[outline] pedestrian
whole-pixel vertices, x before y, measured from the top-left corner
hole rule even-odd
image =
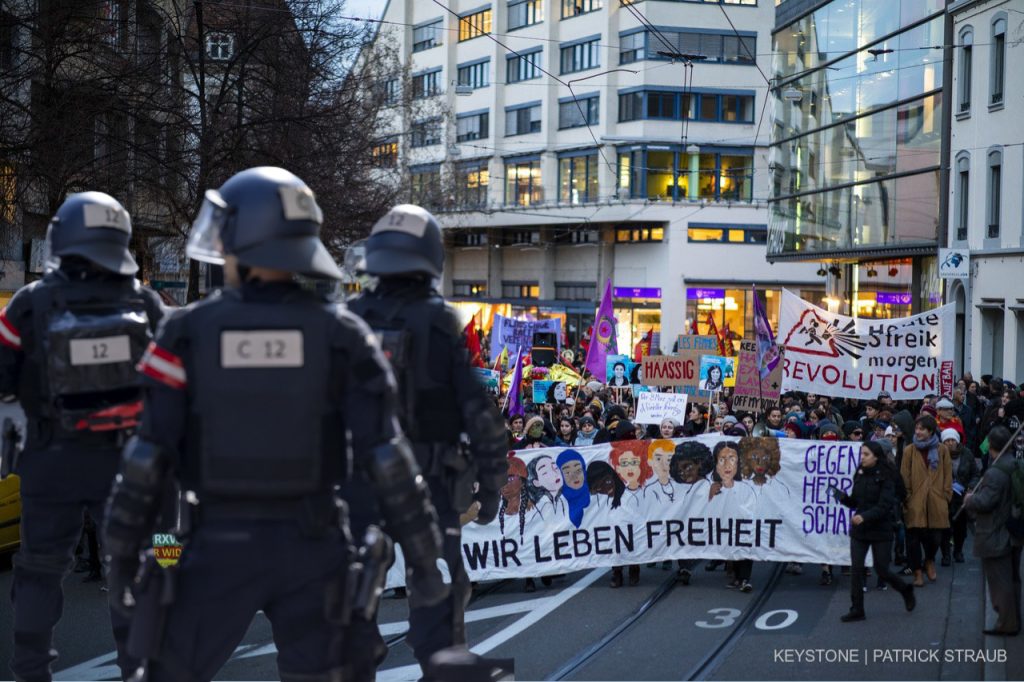
[[[850,611],[840,618],[844,622],[864,620],[865,560],[867,552],[871,550],[878,579],[891,586],[903,596],[906,611],[913,611],[916,604],[912,585],[905,583],[889,570],[889,561],[892,551],[893,524],[896,504],[895,481],[899,474],[886,458],[882,449],[877,442],[866,442],[861,446],[860,465],[854,477],[851,492],[846,495],[836,488],[831,489],[836,500],[855,511],[851,519],[850,546],[852,571]]]
[[[981,477],[981,465],[967,447],[961,443],[961,434],[952,428],[942,431],[940,438],[950,451],[953,474],[953,496],[949,505],[950,528],[943,531],[941,551],[942,555],[941,565],[949,567],[951,558],[958,563],[964,563],[963,547],[967,536],[968,515],[960,513],[965,492],[975,488]]]
[[[21,518],[21,547],[13,559],[12,603],[14,649],[10,667],[16,679],[49,680],[55,656],[53,632],[62,615],[63,579],[74,563],[73,553],[82,535],[85,509],[95,523],[102,524],[105,500],[118,470],[128,430],[137,425],[142,386],[135,368],[164,313],[158,296],[134,279],[138,267],[129,250],[132,231],[130,214],[113,197],[96,191],[68,196],[49,223],[46,241],[51,256],[43,278],[20,289],[0,313],[0,399],[19,401],[27,417],[25,445],[13,472],[20,476]],[[126,680],[139,664],[126,654],[127,619],[112,611],[111,622],[118,654],[117,664]]]
[[[437,604],[449,594],[437,567],[441,546],[436,514],[411,450],[398,425],[396,381],[368,326],[354,315],[303,287],[294,276],[340,281],[342,275],[319,238],[322,214],[308,185],[284,169],[263,167],[239,172],[217,190],[209,190],[188,242],[189,257],[224,264],[225,290],[168,316],[139,367],[146,377],[144,419],[138,436],[126,446],[122,471],[111,494],[102,542],[112,562],[111,603],[121,609],[135,603],[133,633],[155,633],[149,653],[149,679],[212,679],[243,638],[253,617],[261,610],[272,624],[280,679],[372,679],[363,658],[381,654],[368,640],[348,636],[342,621],[372,619],[386,570],[386,538],[378,533],[364,564],[364,588],[346,598],[350,552],[344,509],[334,490],[350,469],[347,452],[372,485],[390,534],[403,545],[410,599]],[[171,574],[147,557],[141,582],[134,581],[144,540],[150,533],[158,493],[167,479],[176,481],[198,505],[188,504],[184,555]]]
[[[992,464],[988,467],[977,488],[965,495],[963,508],[975,517],[974,555],[982,559],[982,566],[992,605],[998,616],[993,628],[983,630],[986,635],[1016,636],[1020,632],[1022,591],[1020,570],[1022,543],[1010,535],[1007,524],[1012,511],[1011,472],[1017,463],[1009,446],[1011,435],[1007,427],[995,426],[988,435]]]
[[[502,437],[501,416],[489,403],[470,366],[459,317],[433,287],[443,274],[444,247],[440,225],[434,216],[419,206],[399,205],[374,225],[366,244],[366,271],[379,279],[377,285],[348,302],[351,310],[362,317],[378,335],[395,371],[400,389],[400,419],[430,489],[430,497],[437,510],[444,540],[443,555],[451,573],[451,595],[439,604],[421,604],[411,594],[408,642],[427,679],[431,676],[430,659],[437,651],[466,644],[465,611],[471,590],[462,558],[460,515],[477,499],[482,505],[477,522],[485,525],[496,517],[502,485],[507,481],[507,454]],[[541,447],[553,444],[542,416],[527,419],[525,447]],[[459,448],[460,433],[469,434],[469,448]]]
[[[901,474],[908,494],[904,507],[904,520],[907,531],[907,550],[910,567],[913,571],[915,587],[923,587],[923,573],[932,581],[937,580],[934,559],[940,544],[942,531],[949,527],[949,503],[952,498],[952,466],[948,449],[940,440],[936,422],[933,416],[925,414],[915,420],[913,442],[905,448],[901,466]]]

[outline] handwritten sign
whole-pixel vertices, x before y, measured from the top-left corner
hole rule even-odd
[[[634,422],[641,424],[660,424],[665,419],[672,419],[678,424],[683,424],[686,420],[687,394],[643,392],[639,394],[636,415]]]
[[[782,374],[782,363],[778,363],[773,371],[761,381],[757,366],[757,343],[753,340],[745,339],[741,341],[738,363],[736,382],[733,397],[733,409],[739,411],[749,411],[763,413],[778,403],[781,394]]]

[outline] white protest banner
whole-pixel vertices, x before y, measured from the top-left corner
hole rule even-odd
[[[508,475],[498,518],[487,525],[470,523],[462,529],[462,559],[472,581],[549,575],[593,568],[676,559],[748,560],[848,565],[851,510],[837,503],[828,492],[829,485],[848,492],[860,461],[860,443],[750,437],[737,440],[715,433],[694,438],[610,443],[574,449],[559,447],[515,451],[509,458]]]
[[[645,424],[660,424],[665,419],[672,419],[678,424],[683,424],[686,420],[687,395],[683,393],[664,393],[644,392],[639,394],[634,423]]]
[[[785,348],[782,391],[804,391],[821,395],[868,399],[874,399],[882,391],[889,392],[894,400],[921,399],[930,394],[947,395],[952,392],[954,368],[955,305],[950,304],[910,317],[883,320],[857,319],[830,312],[807,302],[787,290],[783,290],[778,340]]]
[[[557,318],[538,320],[532,320],[509,318],[495,314],[491,335],[490,347],[491,363],[495,362],[501,353],[503,348],[508,348],[511,354],[518,348],[522,348],[524,353],[528,353],[532,347],[534,333],[555,333],[560,349],[561,343],[561,320]]]

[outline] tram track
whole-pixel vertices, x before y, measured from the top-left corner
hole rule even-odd
[[[476,590],[474,590],[467,604],[467,609],[481,599],[490,595],[498,592],[505,586],[512,582],[512,579],[502,579]],[[389,649],[403,642],[407,638],[408,630],[392,636],[391,638],[385,639],[385,643]]]

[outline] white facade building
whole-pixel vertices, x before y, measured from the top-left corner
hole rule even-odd
[[[953,18],[954,56],[950,158],[950,204],[949,246],[971,250],[971,279],[956,283],[949,289],[949,300],[958,303],[958,335],[963,341],[963,367],[973,372],[975,378],[988,373],[1017,382],[1024,380],[1024,80],[1020,75],[1024,68],[1024,0],[959,0],[948,9]]]
[[[660,334],[660,345],[667,353],[695,317],[703,334],[709,312],[739,336],[752,328],[752,283],[767,294],[767,309],[774,322],[782,286],[822,297],[825,285],[817,263],[768,264],[765,259],[769,178],[766,153],[770,125],[759,126],[767,95],[774,7],[770,0],[726,0],[722,3],[650,0],[628,7],[615,0],[461,0],[389,0],[380,34],[393,36],[411,61],[413,96],[437,95],[451,114],[432,122],[408,121],[402,152],[414,199],[423,187],[452,187],[433,208],[443,222],[448,239],[444,294],[471,312],[561,316],[573,344],[588,327],[607,278],[615,288],[621,352],[627,352],[649,329]],[[692,69],[666,55],[688,55]],[[399,139],[383,137],[383,146]]]

